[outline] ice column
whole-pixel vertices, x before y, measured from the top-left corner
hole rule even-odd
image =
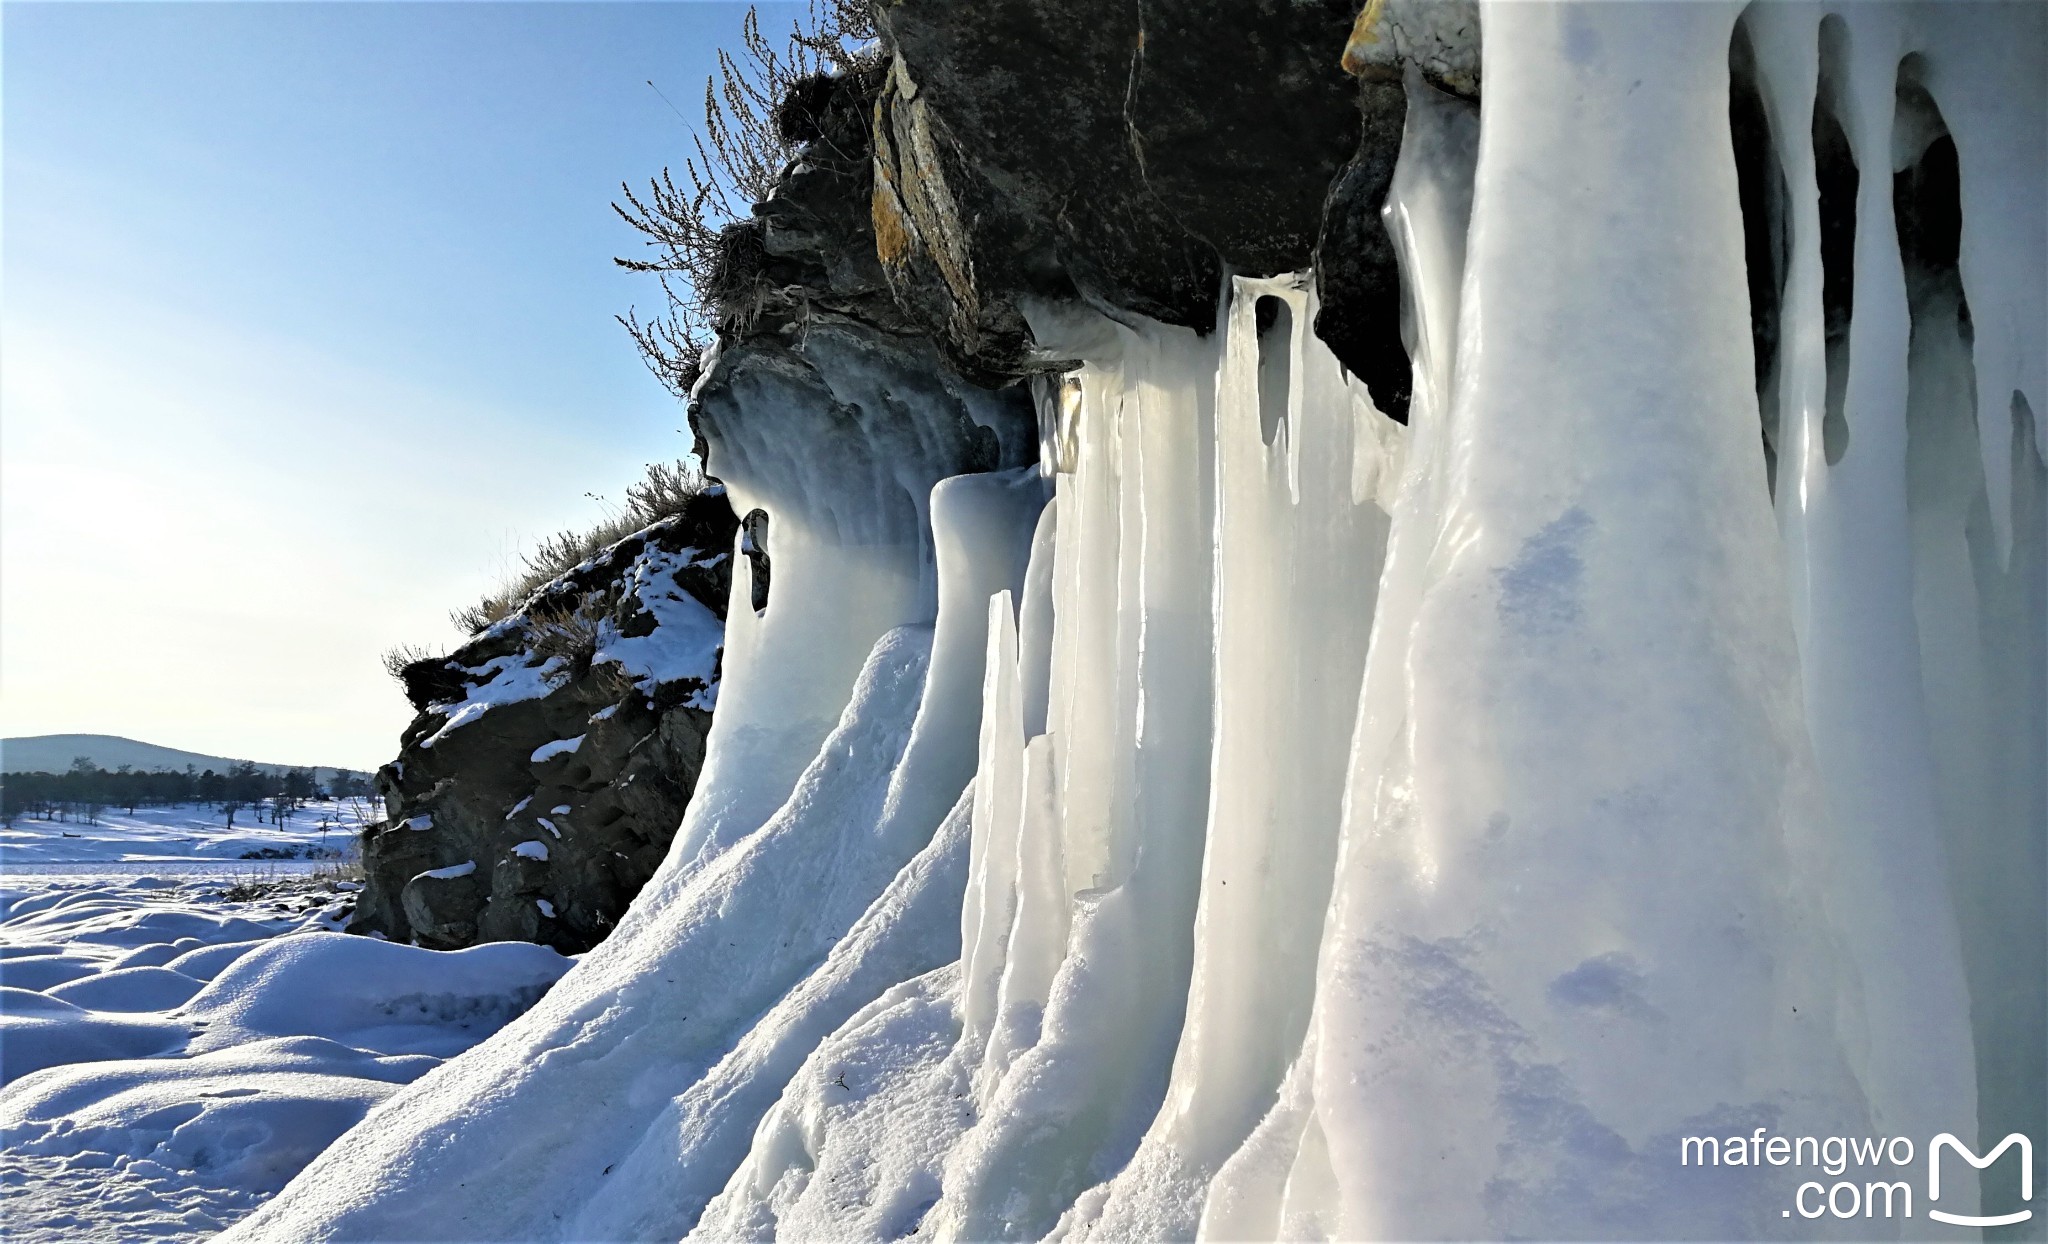
[[[1336,1231],[1369,1238],[1704,1234],[1730,1237],[1780,1229],[1781,1189],[1735,1171],[1704,1178],[1675,1164],[1678,1135],[1764,1125],[1794,1134],[1846,1134],[1869,1124],[1833,1018],[1841,985],[1810,854],[1820,808],[1800,707],[1798,666],[1759,447],[1726,90],[1731,6],[1495,4],[1484,9],[1487,80],[1451,401],[1435,447],[1416,446],[1406,488],[1434,494],[1396,518],[1357,736],[1333,915],[1319,974],[1313,1131],[1303,1138],[1292,1179],[1332,1190]]]
[[[1022,956],[1002,971],[991,1011],[986,1000],[992,963],[979,950],[968,953],[967,1040],[988,1043],[974,1078],[980,1117],[946,1162],[946,1196],[932,1217],[945,1238],[982,1239],[1043,1236],[1077,1195],[1126,1157],[1157,1107],[1185,1003],[1209,766],[1211,560],[1206,537],[1211,521],[1214,345],[1180,329],[1102,333],[1121,357],[1087,367],[1058,439],[1073,448],[1071,470],[1061,475],[1051,541],[1052,626],[1045,740],[984,755],[984,765],[1018,824],[1014,898],[983,892],[984,913],[1014,901],[1010,947]],[[1056,975],[1046,975],[1061,923],[1068,923]]]
[[[1386,514],[1354,491],[1355,475],[1375,483],[1400,445],[1399,427],[1381,417],[1312,332],[1314,301],[1300,282],[1238,280],[1232,289],[1216,386],[1216,429],[1213,732],[1186,1013],[1166,1095],[1134,1159],[1116,1180],[1081,1199],[1067,1225],[1108,1238],[1184,1238],[1196,1229],[1206,1182],[1270,1108],[1282,1076],[1298,1053],[1313,1001],[1315,959],[1328,900],[1348,747],[1386,531]]]

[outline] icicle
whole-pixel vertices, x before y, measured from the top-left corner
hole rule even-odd
[[[966,1054],[977,1058],[993,1027],[1004,963],[1003,953],[1016,914],[1019,846],[1024,810],[1024,738],[1018,702],[1017,632],[1008,592],[989,598],[987,654],[969,872],[970,882],[961,916],[962,950],[961,1017]]]
[[[1865,1016],[1851,1035],[1883,1125],[1905,1131],[1954,1126],[1970,1098],[1970,1069],[1955,1062],[1965,1020],[1974,1021],[1977,1091],[1988,1135],[2048,1124],[2042,1108],[2013,1113],[2012,1103],[2048,1100],[2038,1058],[2021,1074],[2008,1051],[2037,1038],[2041,1023],[1986,1000],[2015,995],[1990,983],[2002,974],[2048,977],[2043,904],[2041,760],[2048,746],[2035,706],[2043,701],[2041,625],[1986,624],[1989,602],[2041,574],[2040,524],[2010,521],[2040,464],[2010,423],[2011,390],[2041,366],[2041,196],[2016,187],[2041,181],[2041,63],[2048,41],[2039,10],[1943,8],[1757,5],[1748,12],[1778,151],[1793,193],[1792,270],[1784,310],[1779,507],[1790,561],[1812,740],[1827,782],[1830,819],[1820,837],[1835,893],[1829,909],[1857,961]],[[1831,464],[1819,450],[1825,376],[1815,161],[1808,133],[1817,106],[1844,114],[1861,178],[1844,452]],[[1940,273],[1902,272],[1892,201],[1930,145],[1952,134],[1958,159],[1961,281],[1950,290]],[[1905,202],[1916,213],[1949,211],[1945,204]],[[1987,695],[1991,685],[2022,688],[2013,698]],[[1816,89],[1824,60],[1834,84]]]
[[[1845,1034],[1881,1130],[1933,1135],[1945,1128],[1972,1127],[1974,1088],[1956,922],[1945,891],[1924,882],[1944,872],[1914,627],[1905,483],[1908,315],[1892,203],[1893,104],[1901,37],[1896,10],[1866,10],[1850,32],[1840,17],[1796,9],[1755,11],[1752,16],[1770,95],[1781,100],[1774,129],[1802,149],[1793,167],[1795,280],[1804,284],[1785,321],[1797,345],[1788,352],[1789,390],[1812,404],[1786,416],[1802,425],[1804,450],[1780,459],[1780,489],[1792,471],[1798,520],[1786,533],[1803,580],[1802,662],[1810,733],[1827,794],[1826,820],[1809,831],[1828,854],[1829,911],[1861,978],[1861,1015],[1845,1017]],[[1840,116],[1857,170],[1852,310],[1841,412],[1847,440],[1837,459],[1816,450],[1826,438],[1819,394],[1829,385],[1814,290],[1820,245],[1803,97],[1809,69],[1798,66],[1791,89],[1775,86],[1785,58],[1805,53],[1820,67],[1818,109]]]
[[[1065,885],[1054,786],[1054,741],[1043,734],[1029,741],[1024,752],[1022,823],[1017,843],[1018,902],[1005,951],[999,998],[1001,1027],[991,1046],[980,1082],[986,1090],[1001,1080],[1017,1054],[1037,1044],[1041,1031],[1043,1014],[1066,951],[1073,906]]]
[[[1105,1163],[1121,1162],[1156,1111],[1185,1001],[1209,752],[1208,550],[1186,534],[1209,530],[1212,481],[1207,449],[1214,406],[1201,381],[1215,372],[1214,347],[1186,332],[1117,329],[1118,356],[1083,369],[1073,474],[1061,478],[1061,510],[1056,529],[1049,751],[1065,876],[1061,905],[1073,903],[1065,957],[1050,987],[1035,1045],[1012,1052],[1018,1030],[1001,1046],[1006,1071],[983,1099],[981,1119],[947,1161],[945,1198],[932,1214],[941,1239],[1045,1234]],[[1031,936],[1012,941],[1044,952],[1049,894],[1020,899],[1019,931],[1032,910]],[[1014,978],[1022,1005],[1033,991],[1030,970]],[[1032,875],[1043,877],[1051,860],[1039,855]]]
[[[1049,503],[1042,513],[1033,538],[1018,615],[1019,621],[1023,728],[1027,738],[1045,734],[1048,724],[1053,638],[1052,596],[1057,503]]]
[[[2013,479],[2026,467],[2013,459],[2013,446],[2030,446],[2040,460],[2048,463],[2048,435],[2037,425],[2017,437],[2013,410],[2022,400],[2037,415],[2048,411],[2048,281],[2048,206],[2041,189],[2048,184],[2048,140],[2043,137],[2041,118],[2048,110],[2048,78],[2040,69],[2048,52],[2048,11],[2033,3],[1989,6],[1944,6],[1914,23],[1915,45],[1924,52],[1929,69],[1925,85],[1951,121],[1961,169],[1963,216],[1961,272],[1976,324],[1973,351],[1979,384],[1976,411],[1991,513],[2001,562],[2009,558],[2015,531]]]
[[[1266,1112],[1306,1030],[1336,839],[1346,753],[1385,536],[1385,515],[1353,496],[1353,466],[1360,457],[1379,470],[1375,456],[1401,436],[1399,426],[1369,412],[1386,432],[1366,425],[1340,367],[1311,332],[1314,300],[1292,280],[1236,282],[1217,390],[1214,736],[1193,972],[1171,1089],[1138,1154],[1116,1182],[1077,1208],[1073,1226],[1110,1238],[1187,1236],[1197,1226],[1207,1180]],[[1257,329],[1258,307],[1269,298],[1281,307],[1263,339]]]

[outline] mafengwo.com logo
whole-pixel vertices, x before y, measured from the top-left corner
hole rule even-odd
[[[1931,1220],[1963,1227],[1993,1227],[2027,1222],[2033,1217],[2034,1149],[2029,1137],[2012,1132],[1981,1155],[1950,1132],[1938,1135],[1924,1148],[1924,1200],[1916,1204],[1915,1181],[1905,1176],[1919,1173],[1914,1142],[1909,1137],[1769,1137],[1761,1127],[1750,1136],[1686,1137],[1681,1140],[1681,1165],[1810,1167],[1833,1182],[1811,1179],[1800,1183],[1783,1215],[1807,1218],[1913,1218],[1919,1209]],[[2018,1205],[1993,1213],[1962,1214],[1940,1209],[1945,1162],[1961,1159],[1947,1185],[1954,1190],[1961,1179],[1975,1183],[1977,1173],[2008,1157],[2019,1164]]]

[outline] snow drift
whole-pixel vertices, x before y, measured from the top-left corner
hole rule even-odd
[[[763,615],[736,606],[704,779],[666,865],[613,936],[498,1037],[402,1091],[233,1234],[233,1239],[897,1237],[1744,1237],[1802,1231],[1784,1170],[1679,1166],[1686,1134],[2042,1136],[2048,515],[2043,505],[2043,10],[2037,6],[1584,5],[1485,6],[1484,110],[1410,78],[1407,128],[1385,221],[1401,255],[1415,394],[1407,427],[1383,417],[1310,330],[1317,300],[1303,279],[1233,279],[1214,335],[1054,305],[1032,313],[1039,348],[1083,365],[1043,394],[1038,467],[954,478],[971,402],[896,401],[887,369],[827,330],[799,356],[720,358],[704,429],[738,505],[772,515],[777,595]],[[1737,163],[1730,88],[1761,109],[1763,142]],[[1758,287],[1751,255],[1782,264]]]

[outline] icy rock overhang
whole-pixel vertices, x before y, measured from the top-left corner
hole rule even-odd
[[[1318,333],[1314,281],[1238,276],[1210,288],[1210,332],[1074,297],[1029,304],[1032,341],[1081,365],[1029,407],[961,386],[931,355],[855,326],[728,348],[702,393],[701,425],[739,504],[768,512],[777,586],[765,612],[737,608],[703,784],[668,863],[613,937],[500,1036],[399,1095],[242,1228],[245,1238],[763,1238],[1750,1238],[1807,1233],[1790,1167],[1681,1164],[1685,1136],[1962,1137],[1981,1153],[2011,1131],[2042,1137],[2048,946],[2048,478],[2041,452],[2045,20],[2041,6],[1499,4],[1484,6],[1484,106],[1408,74],[1383,229],[1399,264],[1411,418],[1397,425]],[[1943,1211],[2001,1213],[2019,1204],[2012,1166],[1942,1183]]]
[[[1029,351],[997,345],[1022,341],[1021,307],[1028,301],[1082,301],[1115,317],[1135,316],[1210,331],[1223,272],[1267,275],[1301,270],[1311,263],[1333,175],[1359,150],[1362,125],[1358,91],[1339,63],[1354,12],[1350,0],[1198,0],[1170,5],[1104,5],[1088,0],[995,0],[967,7],[938,0],[907,0],[879,8],[892,63],[876,112],[875,224],[881,252],[900,300],[916,308],[932,336],[1016,372],[1031,369]]]
[[[1216,290],[1226,272],[1264,277],[1314,267],[1321,297],[1315,330],[1397,421],[1405,417],[1411,382],[1402,338],[1400,284],[1393,251],[1378,220],[1401,137],[1401,65],[1416,65],[1436,84],[1471,97],[1477,86],[1478,17],[1471,4],[1380,4],[1356,18],[1350,0],[1280,3],[1240,0],[1106,7],[1074,0],[996,0],[971,7],[912,0],[880,9],[892,55],[874,109],[873,225],[878,253],[897,301],[965,372],[984,378],[1042,370],[1047,356],[1023,323],[1027,305],[1078,301],[1120,320],[1134,316],[1209,332],[1215,328]]]

